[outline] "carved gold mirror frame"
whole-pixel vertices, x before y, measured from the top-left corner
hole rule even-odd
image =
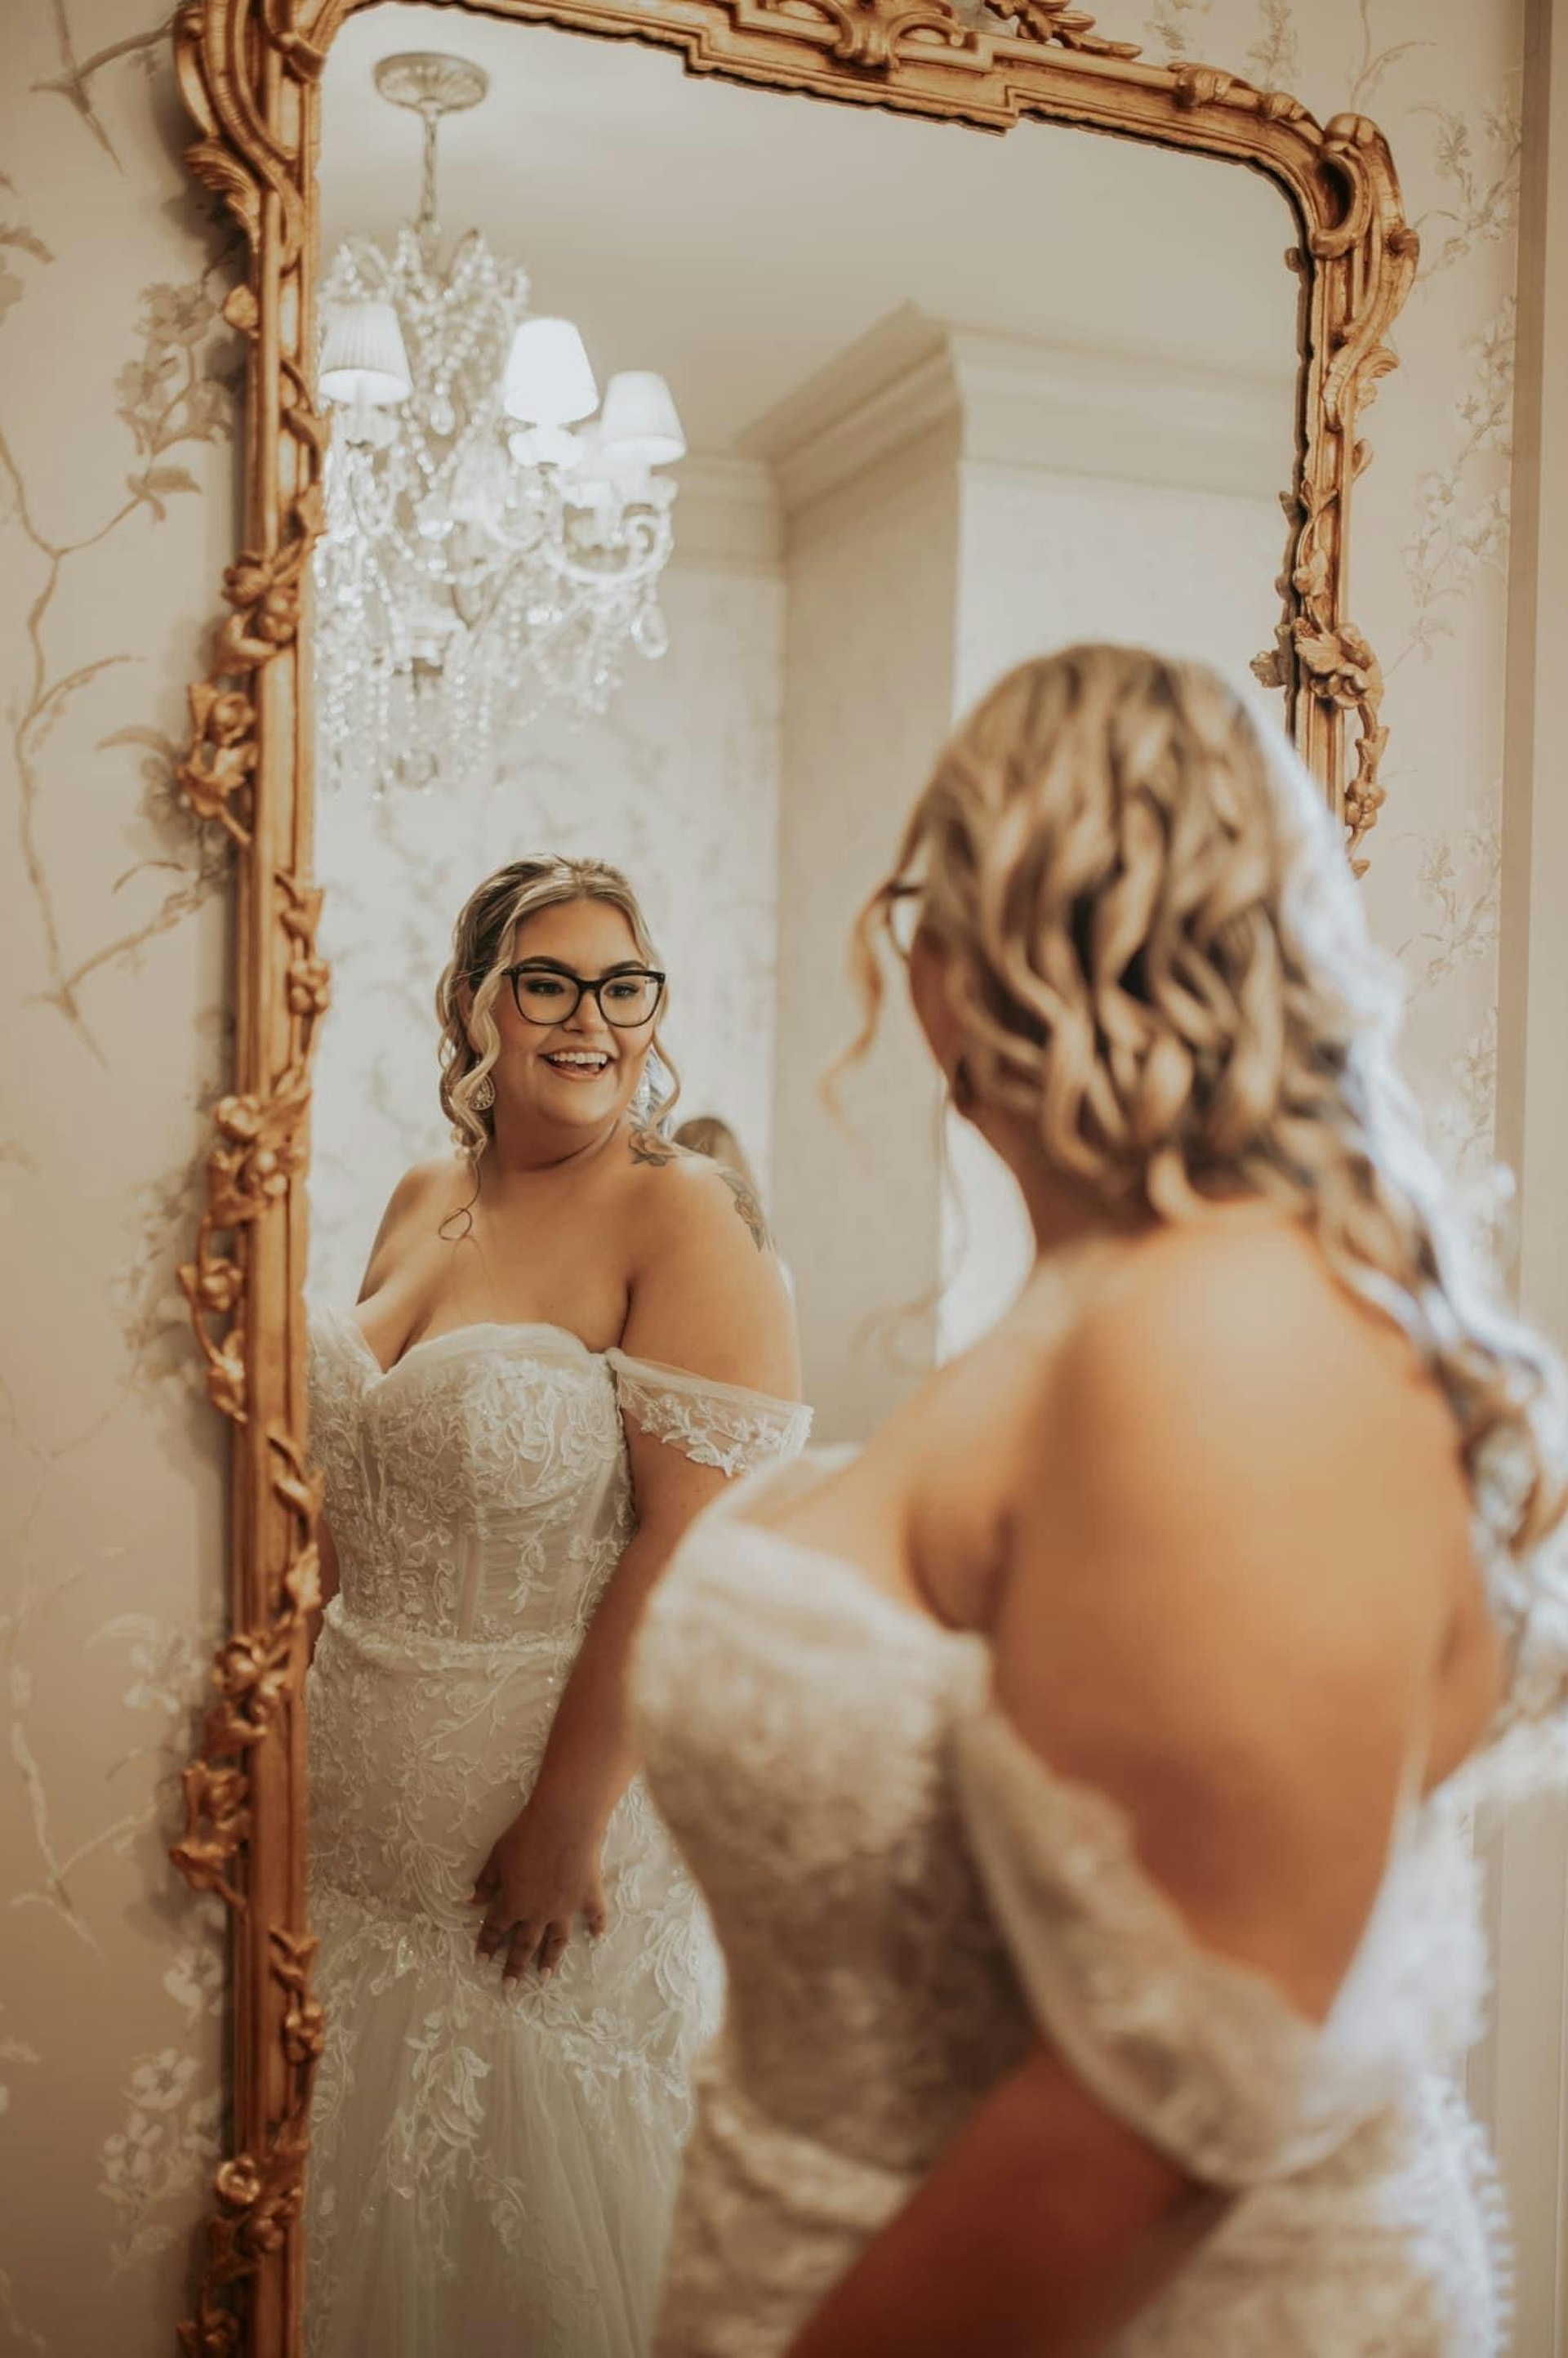
[[[188,1829],[173,1855],[191,1883],[227,1902],[232,1936],[230,2154],[218,2169],[203,2277],[182,2346],[207,2358],[295,2353],[303,2259],[299,2223],[311,2081],[323,2034],[304,1909],[306,1618],[317,1598],[316,1482],[307,1465],[303,1299],[310,1052],[329,979],[315,946],[319,895],[311,882],[311,699],[305,637],[309,550],[321,524],[324,422],[312,399],[319,87],[329,46],[342,21],[373,0],[186,0],[174,21],[178,75],[201,134],[188,160],[243,225],[250,267],[224,310],[249,345],[243,547],[222,579],[227,607],[207,677],[189,690],[193,737],[178,777],[196,813],[227,830],[236,851],[236,1042],[232,1091],[216,1104],[206,1200],[191,1264],[181,1272],[213,1402],[233,1431],[230,1617],[200,1754],[184,1773]],[[1123,135],[1252,166],[1285,191],[1300,232],[1287,260],[1301,280],[1296,481],[1283,496],[1289,535],[1276,647],[1254,668],[1284,692],[1288,726],[1358,852],[1380,805],[1381,676],[1369,646],[1347,618],[1346,558],[1351,488],[1368,458],[1357,415],[1394,360],[1383,339],[1413,279],[1417,250],[1382,135],[1357,114],[1319,125],[1295,100],[1207,67],[1148,65],[1065,0],[1027,0],[961,16],[951,0],[491,0],[485,14],[676,49],[688,71],[1006,132],[1028,118]]]

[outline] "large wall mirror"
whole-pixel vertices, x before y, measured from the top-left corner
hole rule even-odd
[[[488,872],[529,852],[609,860],[637,887],[669,979],[665,1030],[683,1083],[676,1116],[725,1126],[793,1272],[807,1396],[825,1440],[860,1439],[919,1374],[977,1334],[1017,1284],[1028,1241],[1010,1181],[944,1109],[897,1011],[831,1112],[819,1084],[859,1022],[845,963],[850,920],[892,859],[903,816],[957,714],[1022,655],[1078,638],[1144,641],[1208,660],[1292,730],[1361,860],[1380,797],[1378,665],[1349,618],[1344,552],[1363,406],[1415,260],[1382,140],[1361,117],[1318,127],[1292,101],[1206,69],[1158,70],[1052,0],[1015,19],[871,1],[773,12],[711,0],[349,9],[210,0],[180,16],[181,72],[204,134],[192,162],[246,224],[254,269],[227,308],[251,342],[248,525],[210,679],[195,689],[187,793],[238,846],[238,1072],[218,1111],[210,1206],[187,1281],[216,1404],[236,1425],[233,1617],[179,1861],[234,1911],[234,2104],[192,2351],[294,2351],[308,2269],[299,2199],[322,2023],[303,1907],[305,1646],[317,1569],[305,1407],[304,1309],[351,1306],[384,1206],[404,1171],[445,1148],[432,997],[460,904]]]
[[[796,1282],[808,1391],[827,1440],[862,1438],[919,1364],[968,1331],[1015,1277],[1012,1200],[957,1130],[942,1156],[926,1063],[895,1038],[831,1118],[818,1084],[859,1024],[845,956],[854,910],[885,871],[915,786],[958,712],[1022,655],[1081,636],[1153,642],[1206,657],[1260,698],[1249,665],[1272,645],[1296,439],[1298,284],[1282,259],[1297,231],[1277,186],[1205,158],[1058,134],[1001,141],[685,77],[668,54],[495,22],[403,6],[358,15],[332,45],[323,82],[319,221],[324,356],[333,405],[326,531],[316,555],[317,869],[335,993],[319,1040],[310,1189],[312,1296],[352,1303],[384,1205],[403,1171],[443,1147],[432,996],[460,905],[484,874],[535,849],[610,859],[632,877],[671,976],[666,1033],[683,1080],[677,1114],[722,1120],[741,1146]],[[511,312],[575,324],[596,380],[530,386],[495,273],[514,272]],[[602,439],[652,373],[669,392],[671,457],[625,461]],[[381,401],[365,370],[330,365],[384,321],[363,306],[389,287],[403,319]],[[593,420],[539,428],[507,411],[592,401]],[[422,231],[424,117],[436,152],[435,226]],[[550,508],[551,434],[568,461],[568,503]]]

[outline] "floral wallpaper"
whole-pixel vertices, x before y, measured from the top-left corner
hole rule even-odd
[[[178,1789],[220,1611],[223,1531],[221,1433],[199,1394],[172,1271],[189,1237],[204,1110],[226,1067],[224,860],[174,802],[168,763],[235,532],[232,348],[216,316],[233,261],[227,236],[187,185],[164,16],[133,0],[9,0],[0,128],[0,730],[6,782],[0,1216],[6,1319],[0,1372],[0,1639],[5,1712],[0,1844],[0,2334],[27,2353],[166,2352],[189,2277],[222,2118],[217,2074],[222,1965],[211,1920],[164,1864]],[[1520,1],[1149,0],[1099,10],[1103,28],[1293,89],[1320,114],[1361,107],[1387,127],[1425,249],[1420,282],[1396,335],[1403,363],[1368,421],[1378,460],[1357,495],[1356,610],[1389,671],[1390,792],[1368,886],[1377,926],[1411,974],[1411,1063],[1454,1161],[1479,1176],[1490,1156]]]
[[[1348,108],[1370,114],[1387,134],[1423,251],[1418,282],[1392,336],[1402,365],[1383,385],[1365,426],[1376,460],[1356,494],[1354,614],[1379,653],[1388,682],[1389,801],[1373,839],[1368,892],[1377,932],[1403,959],[1411,979],[1406,1058],[1450,1161],[1488,1200],[1496,1067],[1504,641],[1523,5],[1514,0],[1486,9],[1380,0],[1159,0],[1139,35],[1153,56],[1231,63],[1255,82],[1292,91],[1321,118]]]
[[[168,2349],[222,2129],[219,2044],[224,1963],[211,1912],[190,1899],[165,1857],[220,1612],[223,1523],[219,1433],[195,1378],[172,1271],[189,1237],[203,1109],[225,1071],[225,860],[174,799],[169,762],[234,527],[234,351],[218,313],[234,264],[230,236],[187,188],[166,32],[156,8],[27,0],[6,14],[7,71],[0,152],[0,662],[3,677],[5,1077],[0,1096],[0,1221],[7,1338],[0,1368],[0,1640],[5,1716],[0,1846],[0,2342],[37,2353]]]

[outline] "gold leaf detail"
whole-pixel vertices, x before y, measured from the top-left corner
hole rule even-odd
[[[1235,85],[1235,78],[1220,70],[1201,66],[1184,65],[1175,70],[1174,93],[1178,105],[1188,111],[1211,103],[1228,93]]]
[[[1042,43],[1054,43],[1082,54],[1125,60],[1136,59],[1141,53],[1140,44],[1113,41],[1095,31],[1095,18],[1072,5],[1070,0],[1020,0],[1015,10],[1008,8],[1005,0],[987,0],[995,14],[1005,17],[1015,13],[1021,36]]]
[[[222,308],[223,318],[230,326],[248,337],[254,337],[258,330],[260,313],[254,292],[248,282],[241,282],[232,288]]]

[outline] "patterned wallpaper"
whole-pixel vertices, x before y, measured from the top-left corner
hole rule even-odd
[[[182,129],[157,9],[27,0],[7,11],[0,217],[0,649],[7,817],[3,838],[5,1076],[0,1093],[0,1217],[6,1343],[0,1375],[5,1791],[0,1830],[0,2342],[35,2353],[167,2351],[220,2137],[221,1952],[210,1914],[191,1902],[164,1855],[219,1615],[223,1531],[219,1433],[195,1379],[172,1269],[190,1233],[202,1112],[226,1062],[224,861],[176,806],[168,761],[233,530],[232,341],[216,318],[232,264],[228,237],[189,192],[178,156]]]
[[[168,761],[234,529],[231,341],[214,325],[231,257],[178,163],[184,130],[157,10],[131,0],[8,0],[0,176],[0,641],[9,818],[4,834],[5,1082],[0,1100],[0,1219],[5,1251],[0,1414],[6,1807],[0,1818],[0,2332],[24,2352],[167,2351],[221,2126],[215,2071],[221,1965],[210,1922],[162,1862],[220,1600],[222,1525],[219,1431],[198,1394],[172,1272],[193,1220],[193,1163],[225,1057],[223,863],[173,802]],[[1108,4],[1101,23],[1162,53],[1208,57],[1296,92],[1320,114],[1359,106],[1388,128],[1426,257],[1397,338],[1404,363],[1369,420],[1379,460],[1357,499],[1357,610],[1390,670],[1390,791],[1368,888],[1377,926],[1411,969],[1413,1063],[1454,1158],[1479,1172],[1489,1152],[1492,1096],[1519,0],[1163,0],[1146,18]]]
[[[1368,897],[1376,932],[1405,960],[1411,981],[1407,1060],[1450,1158],[1484,1196],[1491,1152],[1496,1058],[1504,648],[1522,0],[1480,8],[1397,0],[1163,0],[1144,21],[1143,38],[1157,53],[1231,64],[1259,83],[1291,90],[1321,117],[1350,108],[1373,115],[1388,135],[1423,254],[1418,282],[1392,337],[1402,365],[1383,385],[1365,427],[1376,460],[1357,493],[1353,584],[1355,616],[1379,653],[1388,679],[1389,802],[1373,840]]]

